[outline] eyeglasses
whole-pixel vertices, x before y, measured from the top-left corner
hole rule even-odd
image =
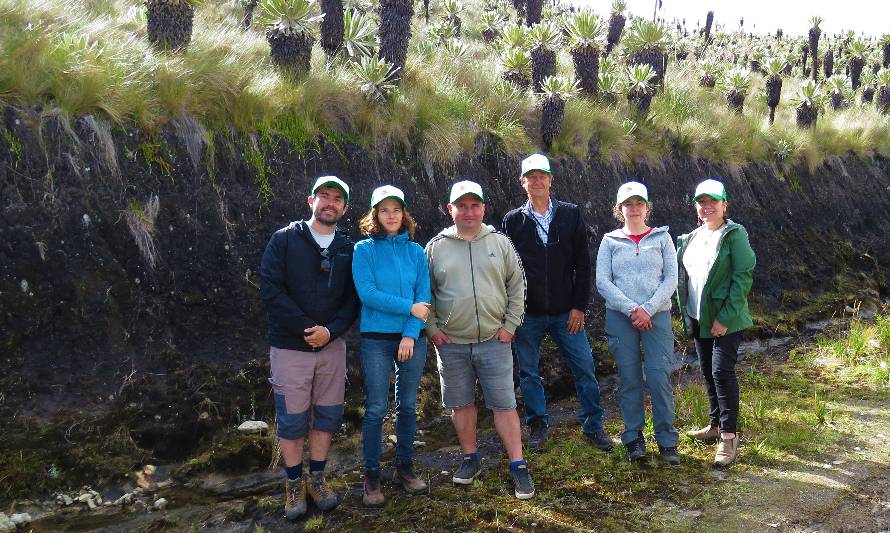
[[[331,268],[331,262],[328,255],[328,250],[326,249],[321,252],[322,260],[320,264],[320,272],[329,272]]]

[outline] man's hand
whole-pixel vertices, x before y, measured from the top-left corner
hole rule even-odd
[[[715,319],[712,326],[711,331],[711,335],[714,337],[721,337],[725,335],[728,330],[728,328]]]
[[[630,320],[635,328],[642,331],[651,329],[653,327],[650,316],[643,308],[638,306],[633,309],[630,314]]]
[[[568,333],[573,334],[577,333],[583,329],[585,321],[585,315],[583,311],[576,309],[571,309],[569,312],[566,324]]]
[[[504,343],[509,343],[513,340],[514,335],[502,327],[497,330],[495,337],[498,341]]]
[[[430,340],[436,347],[443,344],[447,344],[451,342],[449,337],[441,331],[439,331],[430,336]]]
[[[424,322],[426,322],[428,318],[430,312],[429,307],[432,304],[425,302],[419,302],[413,304],[411,310],[411,315],[412,315]]]
[[[314,326],[304,330],[304,339],[312,348],[321,348],[329,342],[331,337],[330,331],[324,326]]]
[[[412,358],[414,349],[415,341],[412,337],[403,337],[400,342],[397,353],[397,358],[399,362],[403,362],[408,360]]]

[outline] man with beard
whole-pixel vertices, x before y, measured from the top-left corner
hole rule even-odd
[[[346,346],[342,337],[357,317],[358,301],[352,278],[352,257],[354,244],[347,234],[337,230],[337,223],[347,211],[349,187],[336,176],[324,176],[317,179],[307,200],[312,213],[311,219],[293,222],[274,233],[264,252],[260,269],[262,298],[268,314],[271,369],[279,442],[287,476],[285,509],[287,518],[293,520],[305,513],[307,493],[322,511],[333,509],[339,502],[338,497],[329,487],[323,474],[332,435],[339,427],[343,411],[346,371]],[[309,473],[303,474],[303,447],[307,434],[309,442]]]

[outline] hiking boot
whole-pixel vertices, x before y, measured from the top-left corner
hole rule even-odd
[[[642,461],[646,457],[645,438],[641,433],[636,439],[624,445],[626,449],[630,460],[636,462]]]
[[[413,466],[409,463],[407,464],[396,464],[396,472],[394,477],[394,481],[401,484],[406,492],[412,495],[418,495],[428,491],[428,485],[413,472]]]
[[[471,484],[476,477],[481,473],[481,465],[479,460],[474,459],[470,454],[465,455],[461,464],[457,471],[453,475],[452,479],[453,483],[466,485]]]
[[[700,429],[687,431],[686,435],[696,440],[708,443],[712,443],[718,439],[719,435],[719,430],[717,426],[710,425]]]
[[[527,464],[521,464],[515,469],[510,469],[514,484],[514,493],[517,499],[523,500],[532,498],[535,494],[535,490],[533,482],[529,472]]]
[[[305,478],[302,477],[296,480],[286,480],[285,503],[285,515],[287,520],[295,520],[306,513],[307,509],[306,496],[306,485]]]
[[[543,450],[544,448],[547,437],[548,429],[547,425],[540,421],[536,420],[530,424],[530,432],[527,446],[529,450],[537,452]]]
[[[320,510],[327,511],[332,509],[337,506],[339,502],[337,494],[329,487],[323,471],[310,473],[306,481],[308,494],[312,499]]]
[[[585,432],[584,435],[587,440],[595,447],[604,451],[611,451],[613,447],[613,441],[607,432],[603,430],[595,432]]]
[[[365,479],[363,489],[362,504],[367,507],[379,507],[383,506],[385,499],[382,491],[380,479],[380,473],[379,470],[372,473],[366,471]]]
[[[664,446],[658,445],[659,452],[661,459],[671,465],[679,465],[681,461],[679,454],[675,446]]]
[[[733,463],[737,459],[738,445],[738,434],[734,438],[725,438],[721,436],[718,445],[714,461],[715,466],[724,467]]]

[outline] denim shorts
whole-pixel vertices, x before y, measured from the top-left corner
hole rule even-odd
[[[503,343],[494,338],[481,343],[459,344],[450,343],[436,346],[442,393],[442,402],[445,408],[456,409],[472,405],[475,400],[476,383],[477,378],[481,386],[486,407],[498,411],[508,411],[516,408],[516,402],[513,375],[513,358],[510,343]]]

